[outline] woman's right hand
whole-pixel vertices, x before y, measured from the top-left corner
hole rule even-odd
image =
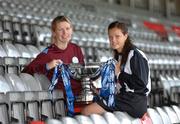
[[[53,60],[48,63],[47,62],[48,69],[51,69],[62,63],[62,60],[58,59],[55,59]]]

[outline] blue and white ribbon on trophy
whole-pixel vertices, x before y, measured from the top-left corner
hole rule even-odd
[[[59,65],[55,67],[53,75],[51,82],[51,85],[49,87],[49,92],[50,90],[51,94],[54,89],[56,84],[57,84],[59,76],[61,75],[61,78],[62,78],[66,93],[66,97],[68,110],[68,114],[69,116],[73,116],[74,114],[74,97],[71,86],[70,77],[68,72],[64,64],[62,63],[60,64]],[[61,70],[60,72],[59,69]],[[59,73],[61,72],[61,74]]]
[[[102,88],[100,89],[99,96],[103,98],[108,106],[109,107],[114,107],[114,102],[115,86],[116,82],[115,77],[115,66],[116,60],[112,59],[109,60],[103,64],[104,65],[100,68],[101,74],[101,82]]]

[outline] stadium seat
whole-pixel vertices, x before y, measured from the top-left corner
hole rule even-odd
[[[27,73],[21,73],[19,76],[24,83],[29,87],[28,90],[33,91],[38,91],[42,90],[41,84],[35,80],[35,78],[31,75]]]
[[[158,112],[162,119],[163,123],[164,124],[171,124],[170,118],[169,117],[165,111],[160,107],[157,107],[155,108],[157,112]]]
[[[22,70],[29,62],[30,62],[33,57],[30,53],[30,52],[24,45],[20,44],[15,44],[15,46],[19,52],[20,53],[20,57],[18,57],[19,72],[20,74]]]
[[[31,37],[30,28],[30,24],[28,19],[24,18],[22,18],[21,21],[22,35],[24,45],[25,44],[32,44]]]
[[[120,124],[120,122],[114,114],[110,112],[105,112],[103,115],[103,116],[108,124]]]
[[[16,17],[13,17],[12,21],[13,21],[12,25],[13,29],[13,35],[15,43],[19,43],[23,44],[23,42],[21,28],[20,18]]]
[[[10,91],[12,92],[7,92],[6,95],[9,102],[8,103],[9,107],[10,119],[11,122],[18,122],[18,124],[24,124],[25,122],[25,110],[24,112],[25,108],[24,98],[24,94],[23,92],[19,92],[15,91],[16,92]]]
[[[109,124],[107,122],[101,115],[97,114],[91,114],[90,117],[94,124]]]
[[[5,72],[5,59],[3,58],[7,57],[7,55],[5,51],[2,46],[1,44],[0,46],[0,74],[2,74],[2,76]]]
[[[52,105],[53,107],[52,98],[52,94],[48,91],[39,91],[38,93],[39,101],[40,105],[39,103],[40,111],[40,117],[42,121],[46,121],[48,119],[52,119],[54,117],[53,114],[53,110]]]
[[[8,84],[9,82],[9,86],[10,84],[13,88],[13,91],[27,91],[28,89],[27,85],[25,84],[27,83],[22,82],[22,81],[19,77],[18,75],[11,73],[8,74],[7,72],[4,76],[7,82]]]
[[[3,124],[9,124],[10,123],[9,116],[8,105],[8,101],[6,95],[4,93],[0,93],[0,123]]]
[[[38,91],[26,91],[24,92],[25,102],[25,108],[26,116],[25,118],[27,123],[30,123],[32,121],[36,121],[40,120],[39,106],[39,102]]]
[[[80,115],[76,115],[75,118],[78,122],[80,124],[93,124],[92,120],[88,117],[90,116]]]
[[[27,47],[31,54],[34,59],[40,52],[39,49],[32,45],[28,45],[25,47]]]
[[[168,115],[171,121],[171,123],[180,123],[180,121],[176,113],[172,108],[168,106],[164,106],[163,108]]]
[[[13,91],[13,86],[8,83],[5,78],[1,75],[0,76],[0,92],[1,92],[5,93],[9,91]]]
[[[59,90],[54,90],[52,93],[52,100],[53,104],[52,108],[53,106],[54,116],[55,118],[59,119],[64,116],[66,115],[65,101],[63,91]]]
[[[148,108],[148,111],[147,112],[152,121],[153,124],[163,124],[163,121],[161,117],[158,112],[154,109],[152,108]]]
[[[34,75],[34,79],[35,78],[38,83],[39,81],[40,86],[41,84],[42,90],[48,90],[49,87],[51,83],[47,77],[43,74],[41,74],[35,73]]]
[[[5,59],[5,67],[6,73],[16,73],[16,75],[19,71],[18,68],[19,70],[18,66],[19,67],[17,58],[20,57],[20,54],[13,44],[8,42],[9,41],[7,41],[3,43],[3,47],[6,53],[7,53],[7,57],[3,58]]]
[[[45,124],[63,124],[60,120],[54,119],[48,119]]]
[[[114,114],[118,119],[120,122],[120,123],[125,124],[132,124],[130,123],[135,124],[141,124],[141,122],[139,118],[134,118],[130,116],[130,115],[125,112],[116,111],[115,113],[114,111]]]
[[[172,108],[175,112],[179,120],[180,120],[180,107],[176,105],[172,105]]]
[[[77,120],[71,117],[65,116],[67,117],[62,117],[61,120],[63,124],[79,124]]]

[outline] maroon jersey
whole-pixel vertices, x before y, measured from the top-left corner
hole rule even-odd
[[[73,57],[77,57],[79,61],[80,64],[84,64],[84,57],[82,53],[81,48],[75,44],[70,42],[65,50],[63,50],[59,49],[56,45],[52,44],[52,45],[48,47],[43,51],[28,65],[24,68],[22,72],[24,73],[28,73],[32,75],[35,73],[39,73],[44,74],[51,80],[51,79],[53,75],[54,69],[49,70],[46,68],[46,64],[54,59],[60,59],[64,62],[62,63],[68,64],[72,63],[72,59]],[[79,81],[72,79],[71,80],[71,84],[74,95],[78,95],[79,94],[82,87],[80,81]],[[64,86],[62,80],[63,79],[59,79],[57,86],[56,84],[56,89],[60,89],[64,90]]]

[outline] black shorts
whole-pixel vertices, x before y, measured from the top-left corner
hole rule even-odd
[[[121,95],[123,94],[121,94],[115,95],[115,106],[113,107],[108,107],[108,106],[105,101],[102,97],[96,97],[95,102],[99,105],[104,109],[109,112],[118,111],[126,112],[130,115],[135,118],[141,118],[147,111],[147,97],[145,96],[138,95],[133,93],[130,93],[126,94]]]

